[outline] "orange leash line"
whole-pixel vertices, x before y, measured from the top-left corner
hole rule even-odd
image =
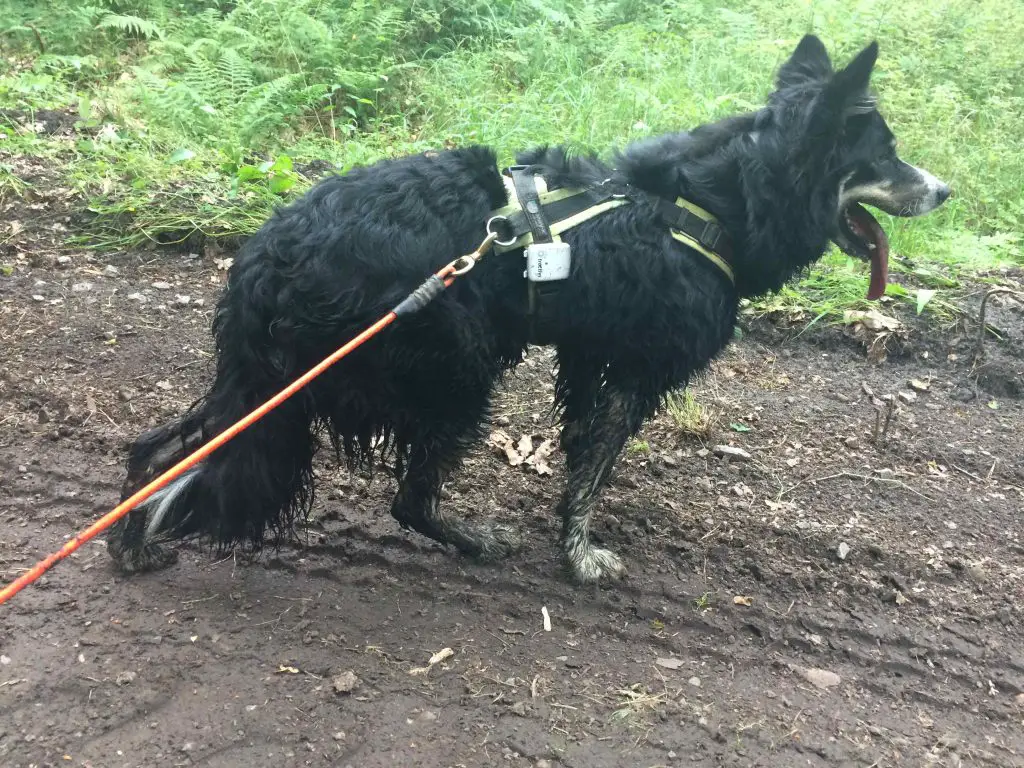
[[[277,394],[119,504],[111,511],[68,541],[56,552],[51,554],[0,590],[0,606],[23,589],[36,581],[55,564],[64,559],[125,516],[140,503],[188,470],[285,401],[334,364],[395,321],[399,315],[392,310]],[[468,271],[482,256],[495,237],[489,236],[474,252],[449,264],[435,274],[448,288],[456,278]]]

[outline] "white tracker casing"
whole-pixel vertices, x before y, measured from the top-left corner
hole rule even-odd
[[[568,243],[561,242],[549,243],[531,244],[524,250],[527,264],[526,277],[532,282],[545,282],[563,280],[569,278],[571,263],[571,249]]]

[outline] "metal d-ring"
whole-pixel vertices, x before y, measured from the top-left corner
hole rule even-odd
[[[488,235],[495,235],[494,244],[501,246],[510,246],[514,244],[518,238],[514,236],[509,240],[501,240],[496,230],[493,225],[497,222],[501,222],[508,223],[508,217],[498,215],[490,218],[486,223],[485,229]]]
[[[622,199],[627,198],[628,194],[625,192],[613,192],[609,194],[612,199]],[[603,180],[594,186],[599,188],[604,186],[610,184],[614,183],[614,178],[608,177]]]

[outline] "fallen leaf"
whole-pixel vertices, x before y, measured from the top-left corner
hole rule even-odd
[[[752,605],[753,599],[752,597],[746,596],[736,595],[733,599],[734,604],[739,605],[748,606],[748,607]]]
[[[882,331],[896,331],[901,329],[902,325],[898,319],[883,314],[873,309],[868,311],[852,310],[848,310],[844,312],[843,320],[845,324],[850,325],[860,324],[869,330],[877,332]]]
[[[532,435],[523,435],[518,442],[516,447],[520,455],[524,457],[529,456],[534,450]]]
[[[279,674],[287,673],[288,674],[297,674],[301,671],[299,669],[293,666],[283,665],[279,665],[277,672]]]
[[[847,333],[863,343],[867,349],[867,358],[874,363],[879,363],[885,360],[888,352],[886,342],[892,337],[903,338],[906,334],[906,329],[897,319],[883,314],[874,309],[868,311],[848,310],[844,313],[843,320],[848,329]]]
[[[489,443],[496,448],[499,453],[505,457],[511,466],[517,466],[523,462],[524,458],[517,450],[513,439],[506,433],[502,430],[497,430],[492,432],[489,438]]]
[[[428,663],[432,666],[454,655],[454,651],[449,647],[445,647],[440,651],[431,656]]]
[[[674,670],[681,668],[684,664],[683,660],[676,658],[657,658],[655,662],[658,666],[669,669]]]
[[[553,471],[548,463],[548,459],[555,449],[554,441],[550,439],[539,440],[539,436],[529,434],[521,436],[517,442],[504,430],[499,429],[492,432],[488,438],[488,442],[498,454],[503,456],[512,467],[524,465],[542,475],[552,475]]]
[[[444,660],[454,655],[454,651],[450,648],[446,647],[431,656],[427,666],[410,669],[408,674],[415,675],[424,675],[428,673],[432,667]]]
[[[541,442],[530,456],[526,460],[526,464],[536,471],[539,475],[550,475],[554,472],[547,463],[547,458],[554,452],[554,442],[550,439],[546,439]]]

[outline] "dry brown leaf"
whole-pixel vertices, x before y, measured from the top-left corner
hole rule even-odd
[[[735,605],[751,606],[753,602],[753,597],[737,595],[733,597],[733,601]]]
[[[534,449],[532,435],[522,435],[516,446],[517,450],[521,456],[526,457],[530,455]]]
[[[897,319],[883,314],[874,309],[866,311],[852,310],[844,311],[844,324],[849,325],[861,324],[867,329],[874,332],[888,331],[892,332],[903,329],[902,323]]]
[[[416,676],[427,674],[435,665],[448,658],[454,655],[454,651],[450,648],[446,647],[431,656],[427,666],[410,669],[408,674]]]
[[[454,651],[449,647],[445,647],[440,651],[431,656],[428,663],[432,666],[454,655]]]
[[[516,466],[525,465],[541,475],[548,475],[553,474],[553,470],[549,467],[548,459],[554,451],[554,444],[552,439],[541,439],[541,436],[528,434],[521,436],[517,442],[504,430],[496,429],[489,435],[488,442],[496,452],[507,460],[510,466]]]
[[[540,475],[550,475],[554,472],[550,467],[547,461],[548,457],[555,451],[552,439],[546,439],[541,442],[527,459],[526,464],[532,468]]]

